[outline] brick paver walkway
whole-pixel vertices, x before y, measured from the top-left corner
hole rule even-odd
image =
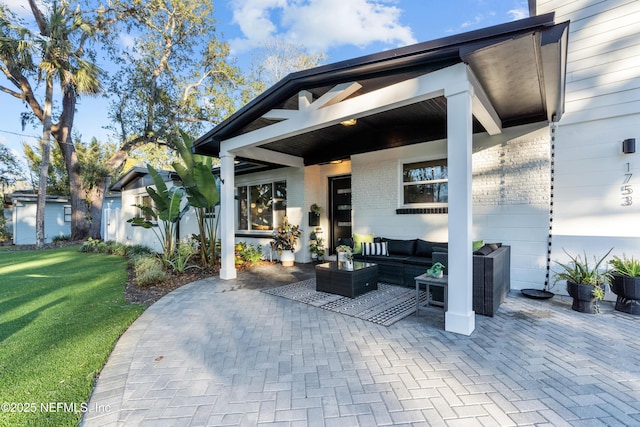
[[[191,426],[253,425],[366,426],[384,425],[483,426],[533,425],[566,426],[640,425],[640,351],[638,318],[614,311],[610,303],[604,303],[601,315],[587,315],[571,311],[569,300],[532,301],[513,292],[494,318],[477,316],[475,332],[469,337],[444,332],[442,311],[407,317],[389,328],[263,293],[229,282],[210,279],[185,286],[164,297],[145,312],[120,339],[98,381],[82,425],[87,427],[108,425]]]

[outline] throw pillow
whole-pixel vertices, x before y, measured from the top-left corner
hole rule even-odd
[[[370,243],[365,241],[362,245],[362,253],[366,256],[370,255],[389,256],[386,242],[377,242]]]
[[[476,251],[485,245],[483,240],[479,240],[477,241],[473,241],[472,247],[472,251]]]
[[[480,255],[484,256],[488,255],[494,251],[494,249],[490,244],[486,244],[481,247],[473,252],[474,255]]]
[[[363,234],[353,233],[353,238],[354,242],[353,253],[356,254],[361,254],[362,252],[362,243],[370,243],[374,242],[374,236],[371,232],[371,234]]]

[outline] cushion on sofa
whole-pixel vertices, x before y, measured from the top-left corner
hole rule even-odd
[[[387,256],[389,255],[388,251],[387,242],[362,242],[362,254],[366,256],[374,255]]]
[[[388,253],[391,255],[414,256],[416,240],[409,240],[384,239],[387,243],[388,249]]]
[[[448,253],[448,245],[443,246],[442,247],[440,243],[438,246],[433,246],[433,250],[432,253],[435,252],[444,253]]]
[[[408,257],[404,260],[404,264],[424,267],[425,269],[432,266],[433,265],[433,261],[431,257],[413,256],[412,257]]]
[[[474,251],[473,254],[476,255],[480,255],[484,256],[488,255],[494,251],[495,249],[491,246],[493,245],[485,244],[480,248]]]
[[[484,241],[482,240],[472,241],[472,251],[475,251],[479,249],[483,246],[484,246]]]
[[[371,232],[371,234],[363,234],[353,233],[353,241],[354,239],[353,252],[355,254],[361,254],[362,252],[362,243],[366,243],[364,242],[370,243],[374,242],[374,236]]]
[[[434,247],[441,247],[445,246],[446,248],[447,243],[427,241],[421,239],[417,239],[416,244],[415,252],[414,256],[431,258]]]

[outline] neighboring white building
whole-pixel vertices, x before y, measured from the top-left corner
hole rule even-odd
[[[26,244],[36,244],[36,223],[37,195],[21,193],[14,193],[10,196],[11,202],[11,208],[13,243],[17,245]],[[45,210],[45,242],[50,243],[54,237],[63,237],[71,235],[71,206],[67,198],[59,196],[47,196]]]
[[[36,243],[36,226],[37,194],[15,192],[5,198],[10,201],[6,209],[6,216],[10,217],[9,225],[13,236],[11,241],[16,245]],[[50,243],[54,237],[71,237],[71,205],[67,197],[59,196],[47,196],[45,210],[45,242]],[[117,221],[114,217],[120,210],[120,195],[109,194],[104,198],[103,207],[103,227],[102,236],[104,240],[109,240],[108,233]]]
[[[113,209],[109,209],[103,217],[103,227],[106,227],[105,240],[111,240],[128,245],[145,245],[160,253],[164,250],[153,229],[148,229],[126,222],[142,213],[135,205],[144,205],[152,202],[146,188],[153,185],[153,181],[146,168],[134,167],[117,180],[109,189],[120,193],[120,202]],[[182,240],[199,233],[194,210],[190,209],[182,218],[177,228],[177,239]],[[177,174],[166,171],[159,171],[163,177],[168,187],[181,184]],[[185,197],[183,205],[187,202]]]

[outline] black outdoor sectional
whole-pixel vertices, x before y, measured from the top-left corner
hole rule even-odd
[[[443,242],[433,242],[420,239],[413,239],[405,240],[376,237],[374,243],[386,242],[388,254],[374,255],[370,253],[362,253],[362,250],[354,250],[354,260],[378,263],[378,282],[402,285],[411,287],[415,286],[415,277],[425,273],[436,261],[448,266],[448,244]],[[510,289],[510,245],[494,244],[486,244],[474,251],[473,260],[473,309],[478,315],[493,316],[500,305],[504,300]],[[343,238],[338,240],[338,245],[346,245],[353,248],[355,241],[351,238]],[[442,296],[434,292],[433,299],[442,301]]]

